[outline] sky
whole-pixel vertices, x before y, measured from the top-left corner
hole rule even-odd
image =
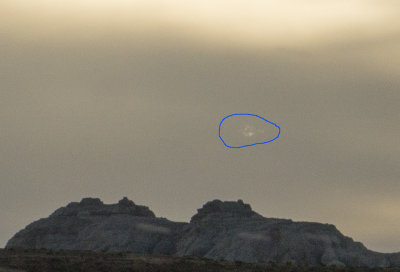
[[[400,251],[400,86],[400,5],[398,1],[364,0],[184,0],[116,0],[112,1],[98,0],[2,0],[0,7],[0,246],[4,246],[12,235],[33,221],[47,216],[56,209],[84,197],[99,197],[106,203],[115,203],[124,196],[139,204],[148,206],[159,216],[178,221],[188,221],[205,202],[215,199],[228,200],[242,199],[263,216],[334,224],[342,233],[376,251],[387,252]],[[218,138],[218,126],[223,117],[234,113],[249,113],[258,115],[279,125],[281,132],[279,139],[267,144],[238,149],[227,148]],[[238,142],[251,140],[255,137],[275,137],[270,129],[255,122],[239,120],[224,129],[226,139]]]

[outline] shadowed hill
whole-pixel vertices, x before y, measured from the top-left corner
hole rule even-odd
[[[156,217],[148,207],[138,205],[126,198],[115,204],[106,204],[95,198],[86,198],[78,203],[74,202],[57,210],[47,218],[34,222],[16,234],[7,244],[6,248],[69,250],[84,250],[118,252],[131,252],[145,254],[163,254],[179,256],[190,256],[204,257],[216,260],[224,259],[229,261],[290,263],[309,265],[344,265],[378,267],[400,266],[400,254],[387,254],[370,251],[361,244],[341,234],[334,225],[305,222],[295,222],[286,219],[266,218],[253,211],[250,206],[242,201],[224,201],[216,200],[208,202],[192,217],[189,223],[175,222]]]

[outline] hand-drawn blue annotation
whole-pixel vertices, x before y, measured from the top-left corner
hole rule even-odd
[[[254,114],[240,113],[236,113],[227,116],[222,119],[219,125],[219,137],[222,142],[226,147],[231,148],[241,148],[264,144],[272,142],[279,138],[280,134],[280,127],[276,124],[260,116]],[[278,128],[278,133],[276,137],[270,140],[261,142],[257,142],[250,144],[241,145],[237,146],[232,146],[227,144],[224,140],[221,135],[221,127],[224,121],[228,119],[228,118],[232,118],[236,116],[246,116],[255,117],[260,119]]]

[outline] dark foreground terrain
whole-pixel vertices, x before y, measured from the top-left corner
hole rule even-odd
[[[351,272],[364,271],[385,272],[400,271],[398,268],[374,268],[331,266],[316,266],[296,265],[288,263],[284,264],[266,263],[249,263],[222,261],[218,261],[204,258],[192,257],[181,257],[161,255],[144,255],[129,253],[113,253],[82,251],[65,251],[14,249],[0,249],[0,272],[24,272],[22,271],[59,272],[96,272],[123,272],[151,272],[155,271],[162,272],[181,272],[185,271],[192,272],[227,272],[244,271],[295,272],[308,271]]]

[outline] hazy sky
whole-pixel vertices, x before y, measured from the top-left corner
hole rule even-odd
[[[230,200],[242,199],[264,216],[335,224],[342,233],[362,242],[370,249],[387,252],[400,251],[400,7],[399,1],[365,0],[205,0],[199,1],[157,0],[73,0],[65,1],[43,0],[1,0],[0,8],[0,246],[4,245],[13,234],[34,220],[46,216],[59,207],[88,196],[99,197],[106,203],[113,203],[126,196],[139,204],[147,205],[159,216],[186,222],[206,201],[215,199]],[[271,143],[240,149],[227,149],[218,138],[218,124],[224,116],[237,112],[257,114],[281,126],[281,138]],[[248,132],[248,128],[232,127],[232,133]]]

